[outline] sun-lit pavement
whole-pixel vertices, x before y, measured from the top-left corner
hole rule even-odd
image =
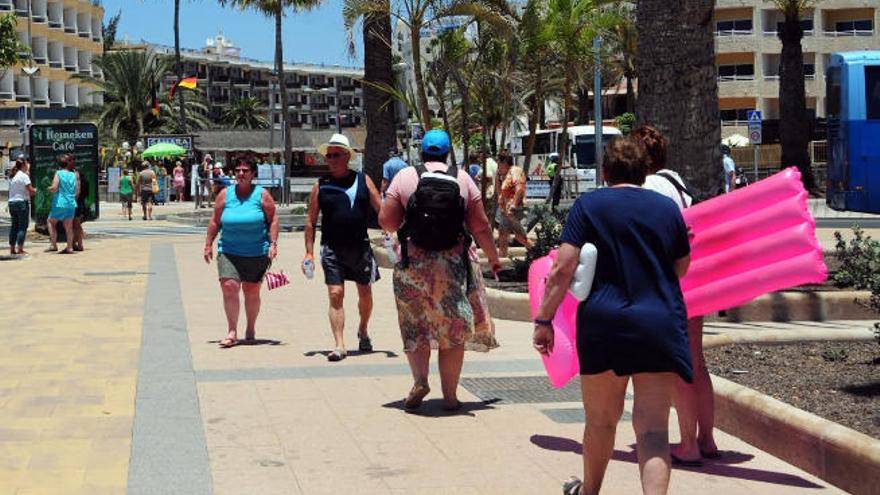
[[[324,355],[331,347],[321,273],[312,281],[303,280],[296,269],[303,252],[302,234],[283,234],[276,266],[292,273],[292,285],[264,294],[256,344],[223,350],[216,346],[225,326],[215,268],[201,261],[201,235],[178,233],[166,235],[103,235],[88,240],[86,252],[68,256],[38,252],[26,260],[0,262],[6,297],[2,312],[0,359],[0,494],[64,493],[201,494],[444,493],[558,493],[561,480],[579,472],[583,418],[576,384],[560,391],[550,389],[530,345],[529,323],[496,321],[501,348],[487,354],[467,353],[460,398],[467,404],[459,414],[444,413],[439,406],[437,375],[432,376],[432,392],[419,414],[404,413],[401,402],[412,383],[398,334],[389,271],[375,287],[375,309],[371,327],[376,353],[353,354],[340,363],[328,363]],[[718,435],[724,458],[701,469],[674,470],[670,493],[837,493],[837,489],[725,434]],[[629,413],[623,418],[603,493],[635,493],[640,490]],[[150,229],[162,227],[166,222],[119,221],[109,218],[86,228]],[[346,300],[350,347],[355,346],[356,302],[352,286]],[[741,327],[725,324],[711,331],[746,331]]]

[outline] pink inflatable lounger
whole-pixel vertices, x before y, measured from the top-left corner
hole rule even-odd
[[[802,184],[799,170],[791,167],[746,187],[701,203],[682,211],[685,221],[692,231],[690,268],[681,283],[689,318],[696,317],[742,304],[766,293],[802,284],[823,282],[827,276],[821,248],[815,236],[815,221],[809,212],[807,201],[808,195]],[[545,369],[554,387],[562,387],[580,371],[576,345],[576,317],[578,301],[567,293],[553,320],[555,339],[554,351],[543,357]],[[554,250],[549,255],[536,260],[530,266],[528,278],[530,302],[533,318],[543,297],[545,281],[556,255]],[[603,263],[599,252],[598,263]]]

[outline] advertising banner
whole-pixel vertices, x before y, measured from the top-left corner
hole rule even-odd
[[[33,125],[30,129],[30,149],[32,182],[37,190],[32,209],[32,215],[37,225],[45,225],[52,203],[52,194],[49,190],[55,171],[59,169],[58,158],[64,154],[72,154],[75,165],[80,174],[81,186],[86,193],[84,201],[86,209],[85,220],[96,220],[99,216],[98,179],[99,168],[98,149],[98,132],[94,123],[66,123],[60,124]]]

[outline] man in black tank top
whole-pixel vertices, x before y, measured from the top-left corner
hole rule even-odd
[[[368,216],[371,207],[377,214],[382,203],[377,189],[369,177],[363,173],[350,170],[348,165],[354,150],[350,147],[348,139],[340,134],[334,134],[329,142],[320,146],[318,151],[324,155],[331,173],[315,182],[311,192],[305,230],[305,240],[306,254],[303,261],[303,271],[307,271],[306,264],[310,262],[313,271],[314,260],[315,225],[321,213],[321,261],[329,296],[329,316],[331,328],[335,341],[335,348],[328,356],[329,361],[343,360],[347,354],[344,342],[344,281],[349,280],[356,282],[358,291],[360,320],[358,330],[359,350],[366,352],[373,351],[367,328],[372,309],[372,295],[371,284],[380,278],[367,234]]]

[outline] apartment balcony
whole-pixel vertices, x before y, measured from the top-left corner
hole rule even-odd
[[[253,81],[254,88],[267,89],[268,89],[269,85],[269,81],[263,80],[257,80]]]
[[[329,104],[325,102],[316,102],[318,103],[313,103],[311,104],[311,108],[316,111],[327,111],[329,108]]]
[[[64,13],[63,3],[60,1],[56,1],[47,3],[48,25],[50,29],[62,29],[64,26]]]
[[[13,0],[0,0],[0,12],[4,12],[11,11],[15,8],[15,5]]]
[[[48,94],[49,96],[49,103],[50,107],[63,107],[65,102],[65,88],[64,81],[60,80],[53,80],[49,82]]]
[[[76,34],[77,30],[77,13],[75,8],[64,8],[63,13],[63,28],[66,33]]]
[[[238,78],[233,81],[234,86],[241,88],[249,88],[251,85],[251,80],[242,78]]]
[[[0,75],[0,100],[15,100],[15,78],[12,71],[6,71]]]
[[[36,105],[49,105],[49,80],[45,77],[33,77],[34,92],[34,96],[32,103]]]
[[[28,0],[14,0],[14,7],[15,13],[19,16],[27,17],[28,13]]]
[[[31,92],[30,87],[30,82],[29,78],[25,76],[20,75],[15,78],[15,100],[21,102],[30,101]]]
[[[101,19],[92,16],[91,23],[92,40],[100,43],[103,39],[103,28],[101,23]]]
[[[87,12],[77,13],[77,33],[79,37],[86,38],[90,38],[92,34],[92,22],[91,13]]]
[[[46,23],[48,18],[47,5],[47,0],[32,0],[31,9],[31,18],[34,23]]]
[[[64,90],[65,94],[64,101],[65,106],[70,107],[79,107],[79,86],[76,84],[66,84]]]

